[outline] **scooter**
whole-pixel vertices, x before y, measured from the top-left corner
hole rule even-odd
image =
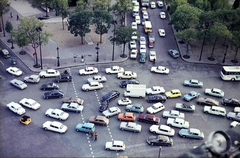
[[[11,58],[11,63],[14,65],[18,64],[17,63],[15,59],[16,58]]]

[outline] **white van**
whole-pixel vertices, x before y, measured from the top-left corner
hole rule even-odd
[[[134,6],[133,9],[133,17],[138,16],[139,16],[139,8]]]
[[[152,28],[151,21],[145,21],[144,27],[145,33],[151,33],[152,32]]]
[[[225,108],[221,107],[213,106],[205,106],[204,108],[204,112],[207,113],[216,115],[220,116],[224,116],[223,117],[226,115],[226,111]]]

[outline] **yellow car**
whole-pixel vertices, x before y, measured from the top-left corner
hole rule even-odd
[[[170,98],[181,97],[181,93],[179,89],[174,89],[170,91],[165,93],[167,98]]]
[[[141,11],[142,9],[142,13],[147,12],[147,8],[146,7],[142,7]]]
[[[30,124],[31,122],[31,118],[28,116],[25,115],[21,117],[23,118],[20,119],[20,122],[26,125]]]

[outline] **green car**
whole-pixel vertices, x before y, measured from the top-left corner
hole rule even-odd
[[[139,62],[141,63],[145,63],[146,61],[146,54],[145,53],[141,53],[140,56]]]

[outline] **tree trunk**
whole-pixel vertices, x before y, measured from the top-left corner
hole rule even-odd
[[[187,43],[187,48],[186,55],[188,55],[188,50],[189,52],[188,46],[189,48],[189,43]]]
[[[45,3],[46,11],[46,17],[49,17],[48,12],[48,7],[47,3]]]
[[[102,34],[100,34],[100,43],[102,43]]]
[[[236,52],[234,58],[235,61],[238,53],[238,49],[237,47]]]
[[[125,44],[127,43],[124,43],[123,52],[123,57],[125,57]]]
[[[216,43],[218,39],[217,37],[214,42],[212,51],[211,56],[212,57],[213,57],[213,53],[215,48]]]
[[[62,17],[62,21],[63,31],[64,29],[64,22],[63,21],[64,19]]]
[[[2,17],[2,27],[4,36],[5,38],[5,36],[4,23],[3,18],[3,14]]]
[[[81,36],[81,43],[83,46],[83,36]]]

